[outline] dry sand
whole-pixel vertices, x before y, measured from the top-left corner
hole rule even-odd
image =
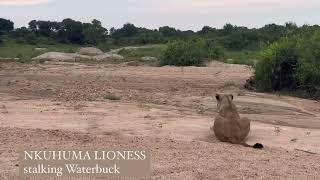
[[[213,63],[207,67],[151,67],[143,66],[133,67],[121,65],[93,65],[77,64],[53,65],[2,63],[0,69],[0,179],[18,179],[18,151],[26,147],[39,148],[95,148],[100,149],[111,147],[145,148],[151,150],[152,160],[152,179],[320,179],[320,102],[292,97],[250,92],[241,88],[246,80],[252,75],[250,67],[239,65],[228,65],[220,63]],[[235,102],[242,117],[252,118],[252,129],[247,141],[250,145],[259,142],[264,144],[266,148],[259,150],[219,142],[209,129],[216,114],[216,103],[213,97],[216,92],[230,92],[236,95]],[[112,93],[122,99],[118,101],[112,101],[104,98],[107,93]],[[310,154],[299,150],[309,151],[319,154]]]

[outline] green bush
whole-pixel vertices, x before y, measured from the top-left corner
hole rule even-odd
[[[206,58],[214,59],[222,57],[224,55],[223,50],[223,49],[216,45],[215,45],[213,41],[207,41],[201,38],[200,39],[186,40],[173,40],[169,42],[163,56],[161,58],[161,62],[160,60],[161,65],[187,66],[194,66],[192,65],[198,66],[203,65],[204,62]]]
[[[112,40],[109,39],[104,42],[102,42],[98,43],[97,47],[102,50],[102,51],[107,52],[114,48],[118,48],[114,46]]]
[[[287,89],[292,89],[297,87],[297,78],[296,76],[298,60],[299,55],[297,47],[297,38],[285,38],[272,44],[264,50],[263,50],[261,54],[258,62],[255,67],[255,79],[257,86],[257,88],[265,90],[278,90],[286,88]]]
[[[262,52],[259,60],[255,68],[255,80],[258,88],[263,90],[300,89],[313,92],[314,93],[320,93],[320,32],[317,32],[312,35],[302,35],[290,38],[285,38],[272,44],[264,50]]]
[[[206,58],[218,60],[217,59],[223,58],[225,57],[225,53],[223,47],[214,41],[212,40],[207,40],[206,43],[205,52],[206,50],[205,54],[206,52]]]
[[[175,40],[171,41],[167,44],[167,48],[162,57],[160,61],[161,65],[167,65],[184,66],[201,65],[203,61],[204,53],[205,55],[204,46],[205,46],[204,41],[200,40],[186,40],[188,41],[182,40]]]
[[[317,32],[309,38],[304,38],[299,45],[300,60],[299,61],[297,75],[301,86],[320,86],[320,32]]]

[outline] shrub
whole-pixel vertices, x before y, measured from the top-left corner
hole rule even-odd
[[[97,46],[98,48],[105,52],[109,51],[110,49],[114,48],[111,40],[109,39],[104,42],[99,43]]]
[[[299,45],[300,52],[300,57],[297,74],[301,86],[320,86],[320,32],[317,32],[309,38],[304,38],[300,44]]]
[[[245,30],[241,30],[243,31],[235,32],[225,38],[224,43],[228,49],[237,50],[241,50],[251,45],[257,46],[260,42],[259,41],[259,36],[257,32],[253,30],[251,31]]]
[[[138,58],[139,56],[136,52],[136,51],[128,49],[124,49],[124,48],[120,50],[118,54],[123,56],[126,57],[130,57],[133,58],[131,57]]]
[[[255,79],[257,87],[264,90],[298,89],[308,93],[309,98],[311,96],[315,98],[320,97],[320,32],[317,32],[311,35],[300,35],[300,37],[286,38],[272,44],[261,53],[260,58],[255,68]]]
[[[160,60],[161,65],[187,66],[194,66],[192,65],[198,66],[202,65],[204,62],[205,58],[209,58],[214,59],[224,56],[223,49],[216,45],[215,45],[213,41],[207,41],[201,38],[200,39],[186,40],[174,40],[169,42],[163,56],[161,58],[161,62]]]
[[[200,40],[173,40],[168,43],[166,51],[165,51],[160,63],[163,65],[187,66],[197,65],[201,65],[203,62],[203,58],[205,54],[204,49],[204,45],[205,47],[204,41]]]
[[[147,57],[145,56],[151,57],[160,58],[163,54],[166,48],[166,45],[160,44],[158,45],[154,45],[142,46],[141,48],[133,49],[121,49],[118,53],[126,58],[135,60],[138,59],[139,59],[142,57]]]
[[[284,88],[288,89],[292,89],[297,87],[297,78],[296,76],[298,60],[297,38],[285,38],[272,44],[264,50],[262,52],[259,59],[260,59],[256,65],[255,70],[255,79],[257,86],[257,88],[265,90],[279,90]]]
[[[223,47],[214,41],[212,40],[207,40],[206,43],[205,52],[206,50],[206,58],[215,59],[219,59],[225,57],[225,55]]]
[[[113,101],[117,101],[121,99],[121,98],[117,96],[114,94],[108,92],[104,97],[104,99],[107,99]]]

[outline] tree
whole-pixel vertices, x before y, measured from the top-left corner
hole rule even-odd
[[[112,36],[116,30],[113,26],[112,28],[110,28],[109,32],[110,36]]]
[[[60,28],[60,24],[59,22],[51,21],[39,21],[33,20],[29,22],[29,30],[30,30],[36,34],[42,36],[49,37],[53,37],[57,34],[56,33]]]
[[[21,27],[21,28],[16,29],[12,32],[12,36],[17,42],[33,44],[36,44],[36,40],[37,41],[35,33],[29,29],[25,27]]]
[[[11,21],[6,19],[0,18],[0,31],[4,32],[8,32],[13,30],[14,28],[14,23]]]
[[[160,43],[164,41],[164,38],[162,34],[156,30],[152,31],[153,30],[143,30],[145,31],[141,32],[139,36],[138,35],[137,43],[141,44],[145,44]]]
[[[3,44],[2,36],[2,32],[0,30],[0,46],[1,44],[2,42]]]
[[[177,30],[174,28],[167,26],[163,26],[165,27],[160,27],[159,30],[159,32],[163,34],[165,37],[169,37],[176,36],[177,34]]]
[[[255,45],[259,44],[259,35],[253,30],[240,30],[238,31],[237,31],[228,36],[227,35],[226,42],[225,42],[228,48],[240,50],[247,47],[251,45]]]
[[[225,35],[229,35],[234,32],[235,28],[237,27],[232,25],[233,24],[228,23],[224,25],[222,30],[222,34]]]
[[[46,37],[49,37],[51,33],[51,25],[50,21],[37,21],[38,32],[42,35]]]
[[[95,19],[91,22],[93,23],[84,23],[83,25],[83,29],[84,39],[85,43],[90,44],[96,45],[100,42],[106,41],[105,40],[108,34],[108,30],[106,28],[102,27],[101,22]]]
[[[215,29],[209,26],[205,26],[198,32],[201,34],[206,34],[214,30],[215,30]]]
[[[124,24],[122,28],[118,29],[115,30],[112,34],[112,36],[119,39],[119,38],[126,37],[132,37],[138,34],[138,29],[135,25],[130,23],[125,23],[127,24]]]
[[[68,42],[72,43],[83,44],[84,43],[83,26],[81,22],[73,20],[69,18],[68,19],[64,19],[60,24],[59,30],[57,32],[57,39],[61,42],[68,43]]]
[[[299,29],[297,25],[295,23],[291,22],[287,22],[286,24],[285,22],[286,34],[289,35],[294,35]]]
[[[36,32],[38,30],[37,21],[35,20],[33,20],[28,23],[29,27],[29,29],[33,31],[34,32]]]
[[[263,41],[269,42],[272,43],[278,40],[282,37],[284,36],[285,32],[285,27],[280,25],[274,24],[274,23],[272,24],[268,24],[263,27],[259,29],[259,31],[262,37],[261,37]]]

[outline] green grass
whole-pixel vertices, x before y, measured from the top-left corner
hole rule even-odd
[[[32,58],[37,56],[46,52],[61,52],[72,53],[77,51],[80,47],[80,45],[70,44],[66,44],[49,42],[41,44],[36,45],[32,45],[24,43],[17,43],[14,39],[4,38],[4,42],[0,44],[0,57],[7,58],[20,58],[20,62],[29,62]],[[141,57],[149,56],[154,57],[160,59],[164,52],[167,47],[165,44],[156,44],[150,45],[141,46],[142,48],[135,49],[129,50],[122,50],[118,53],[126,58],[122,62],[135,61],[141,61]],[[223,61],[227,63],[253,65],[258,53],[257,51],[244,50],[244,51],[225,51],[225,57]],[[107,51],[111,45],[106,43],[105,48],[98,46],[98,47],[103,49]],[[42,48],[48,48],[43,51],[36,50],[34,49],[39,47]],[[91,61],[87,63],[92,63]],[[45,40],[42,41],[45,42]]]
[[[5,58],[20,58],[22,62],[23,60],[28,61],[32,58],[49,51],[64,52],[69,52],[67,53],[75,52],[79,49],[80,45],[74,45],[57,43],[48,45],[42,44],[36,45],[32,45],[24,43],[18,43],[14,40],[9,39],[5,39],[0,45],[0,57]],[[47,49],[43,51],[36,50],[34,49],[39,47],[42,48],[47,48]]]
[[[5,58],[19,58],[21,62],[31,62],[31,59],[37,56],[46,52],[60,52],[73,53],[77,51],[80,47],[80,45],[68,44],[57,43],[52,41],[45,43],[46,41],[42,39],[42,44],[33,45],[25,43],[18,43],[14,40],[6,37],[0,45],[0,57]],[[132,50],[122,50],[119,54],[124,56],[126,59],[120,62],[125,62],[135,60],[140,60],[140,58],[146,56],[150,56],[160,58],[166,47],[166,45],[160,44],[156,44],[154,45],[150,45],[142,46],[143,48],[136,49]],[[46,48],[46,50],[39,51],[34,48]],[[112,47],[108,44],[106,44],[106,48],[102,48],[103,49],[107,51],[108,47]],[[118,61],[114,63],[119,63]]]
[[[225,61],[226,63],[239,64],[254,65],[258,55],[259,51],[250,51],[245,50],[241,51],[226,51],[225,54]]]
[[[154,45],[150,45],[142,46],[143,48],[128,50],[122,50],[118,53],[123,56],[124,56],[126,60],[124,61],[140,60],[141,57],[148,56],[155,57],[159,59],[162,55],[167,47],[165,44],[156,44]],[[238,51],[230,51],[226,50],[225,55],[223,62],[228,63],[237,64],[254,65],[256,61],[259,51],[248,50]]]
[[[159,59],[162,55],[166,48],[166,45],[162,44],[154,44],[156,45],[151,45],[141,46],[142,48],[127,50],[122,50],[118,53],[123,56],[127,59],[131,59],[134,60],[138,59],[142,57],[148,56],[155,57]]]

